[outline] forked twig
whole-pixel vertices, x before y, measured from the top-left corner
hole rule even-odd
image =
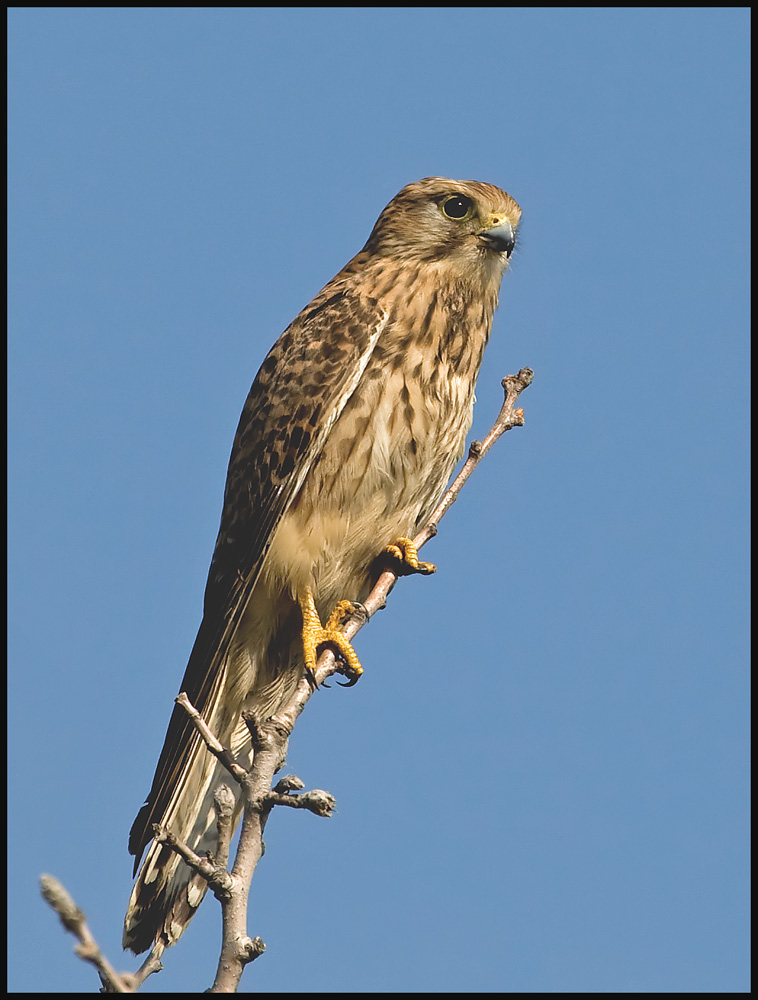
[[[117,973],[101,951],[87,924],[83,911],[77,906],[68,892],[55,877],[45,874],[40,877],[40,886],[42,894],[47,903],[56,911],[65,929],[74,935],[79,941],[74,950],[79,957],[95,966],[103,985],[103,992],[112,993],[125,993],[136,992],[147,977],[162,968],[160,961],[151,954],[137,973]]]

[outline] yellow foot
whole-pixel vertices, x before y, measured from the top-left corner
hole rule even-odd
[[[386,546],[385,552],[400,562],[399,575],[409,575],[415,573],[427,575],[436,572],[436,565],[419,561],[417,549],[412,540],[402,537],[394,544]]]
[[[338,602],[327,621],[326,626],[322,626],[314,601],[313,594],[310,588],[306,588],[298,597],[303,617],[302,635],[306,670],[311,678],[315,677],[316,664],[318,648],[330,643],[344,660],[346,665],[343,672],[349,677],[348,687],[354,685],[364,671],[353,648],[340,628],[355,611],[352,602],[346,600]]]

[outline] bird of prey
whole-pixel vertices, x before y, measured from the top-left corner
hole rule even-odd
[[[363,249],[323,288],[286,329],[263,362],[246,400],[232,448],[220,526],[205,592],[203,616],[181,687],[217,736],[247,766],[251,760],[250,736],[240,713],[246,709],[265,719],[284,705],[324,645],[335,647],[355,675],[361,670],[356,654],[340,630],[342,603],[365,599],[380,571],[380,555],[396,559],[401,572],[433,572],[434,566],[419,562],[410,539],[435,507],[462,452],[472,417],[475,384],[497,304],[502,276],[513,252],[521,211],[514,198],[492,184],[429,177],[404,187],[382,211]],[[183,708],[176,706],[172,716],[150,792],[131,829],[129,848],[137,866],[148,848],[126,914],[123,941],[136,954],[154,946],[158,953],[179,938],[203,897],[206,885],[168,846],[153,841],[153,824],[158,823],[198,853],[214,852],[216,833],[213,794],[229,776],[202,744]]]

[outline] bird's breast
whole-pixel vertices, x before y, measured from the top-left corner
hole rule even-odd
[[[451,323],[446,342],[403,336],[392,328],[376,348],[356,388],[332,428],[297,497],[277,529],[267,560],[266,575],[288,585],[292,593],[307,585],[327,594],[326,602],[346,596],[356,597],[367,581],[370,565],[383,548],[401,536],[411,536],[436,504],[464,447],[466,434],[471,424],[475,382],[488,331],[468,338]]]

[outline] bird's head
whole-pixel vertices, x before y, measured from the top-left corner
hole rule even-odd
[[[475,181],[460,181],[439,177],[429,177],[405,186],[388,204],[379,217],[364,250],[374,255],[395,260],[431,264],[439,263],[451,268],[458,276],[481,280],[485,276],[499,280],[514,249],[521,211],[516,201],[503,190],[491,184]]]

